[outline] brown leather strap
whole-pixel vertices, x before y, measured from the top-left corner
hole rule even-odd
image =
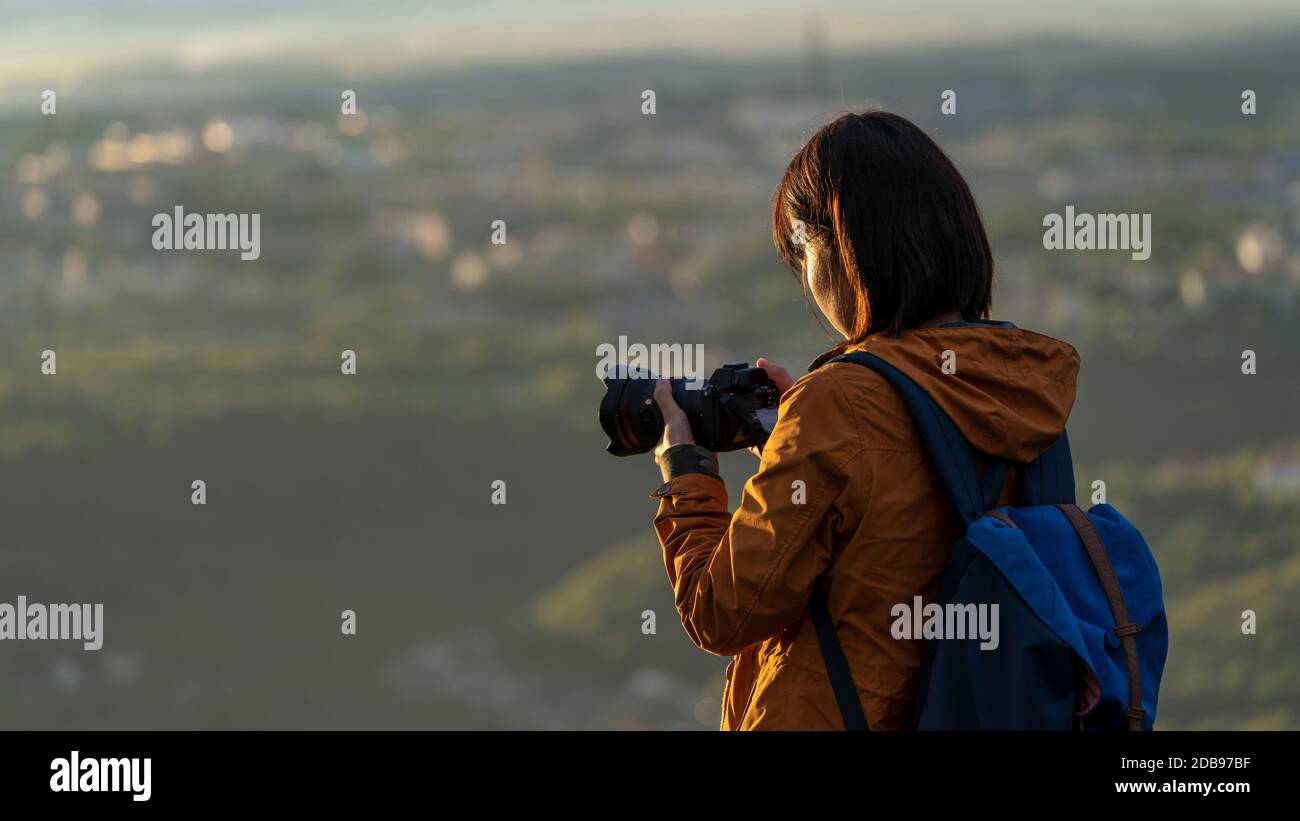
[[[1001,521],[1013,529],[1019,529],[1018,527],[1009,517],[998,511],[990,511],[984,515],[993,517]]]
[[[1137,649],[1134,634],[1139,631],[1137,625],[1130,622],[1123,599],[1122,591],[1101,539],[1087,516],[1078,506],[1070,504],[1056,505],[1068,519],[1079,537],[1096,571],[1108,601],[1116,627],[1115,631],[1125,652],[1128,672],[1129,694],[1126,714],[1129,731],[1141,731],[1145,711],[1141,706],[1142,686]]]

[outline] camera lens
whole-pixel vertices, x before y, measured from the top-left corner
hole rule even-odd
[[[606,451],[618,456],[627,456],[648,452],[654,448],[662,435],[663,417],[653,397],[656,381],[652,378],[611,377],[604,380],[608,389],[600,404],[599,417],[600,425],[610,440]]]

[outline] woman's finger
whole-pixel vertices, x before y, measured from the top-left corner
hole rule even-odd
[[[665,448],[680,444],[693,444],[694,440],[689,421],[685,413],[676,402],[672,395],[671,383],[665,379],[659,379],[656,384],[653,395],[664,419],[665,426],[661,447]]]
[[[783,393],[791,387],[795,381],[786,369],[760,356],[756,363],[757,367],[764,369],[779,391]]]
[[[653,393],[653,397],[661,412],[666,420],[671,415],[684,414],[673,398],[671,384],[667,379],[657,379]]]

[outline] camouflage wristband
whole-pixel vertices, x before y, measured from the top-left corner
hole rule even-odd
[[[660,468],[665,482],[682,475],[693,473],[701,473],[719,478],[718,460],[713,452],[694,444],[681,444],[669,448],[656,456],[656,461]]]

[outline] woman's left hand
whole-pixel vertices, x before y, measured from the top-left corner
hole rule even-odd
[[[655,451],[656,457],[673,446],[684,444],[695,444],[688,417],[675,401],[672,395],[671,383],[665,379],[659,379],[656,384],[653,396],[660,410],[665,422],[663,435]]]

